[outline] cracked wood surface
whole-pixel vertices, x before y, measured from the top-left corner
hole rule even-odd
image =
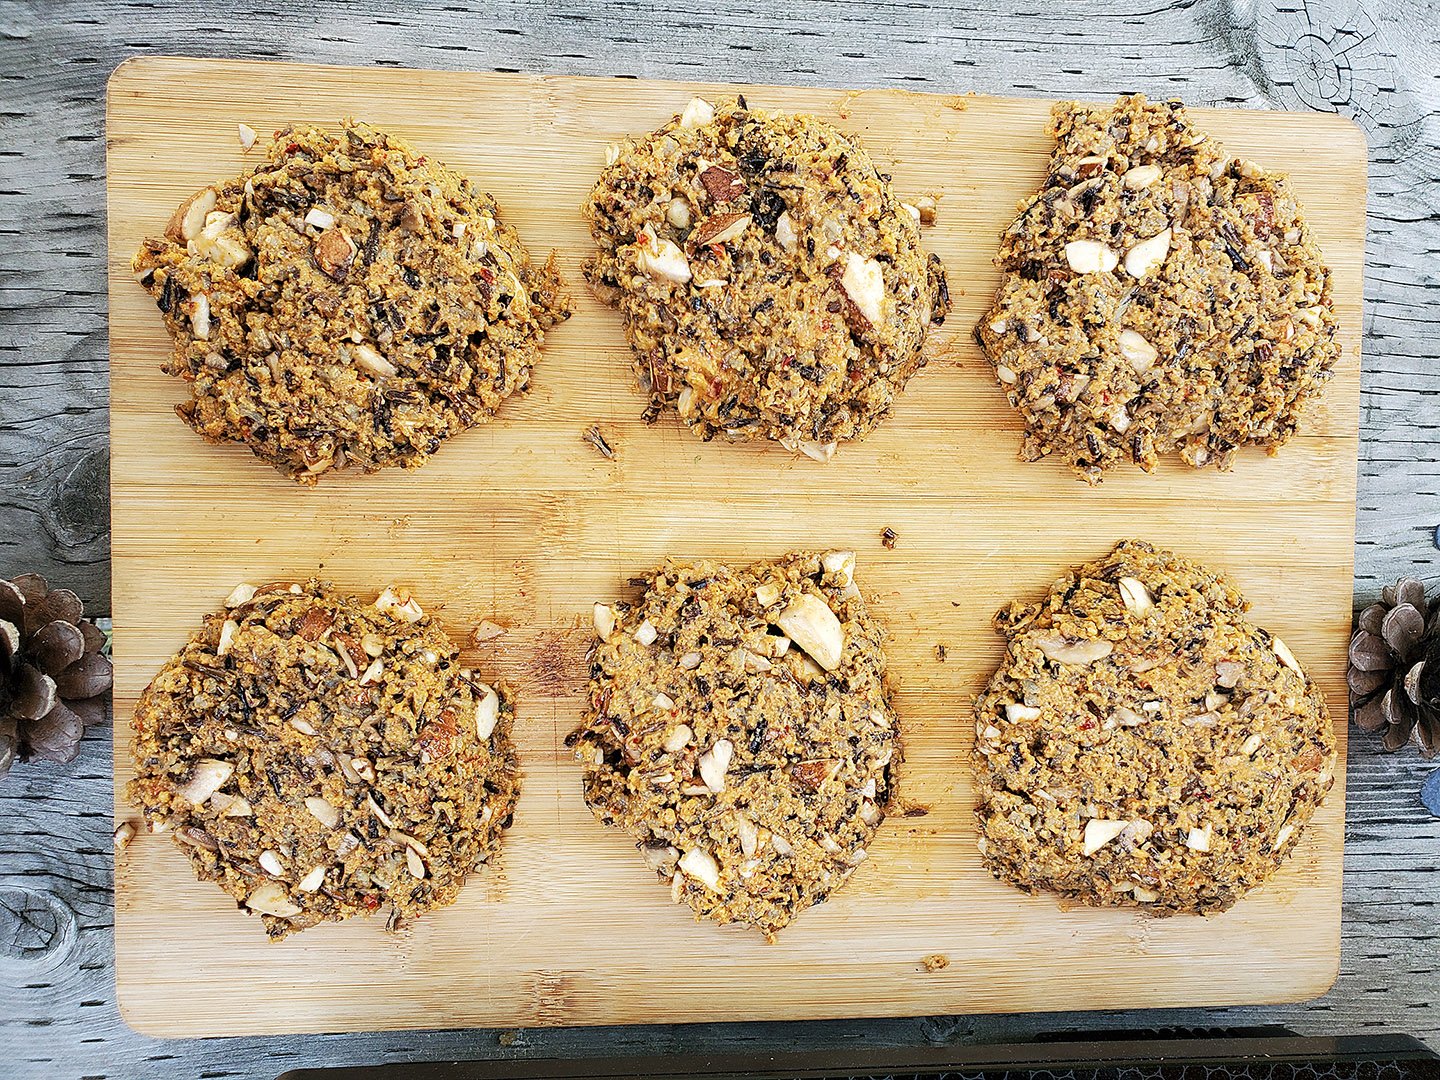
[[[67,3],[0,3],[0,517],[0,575],[35,569],[77,590],[96,614],[108,614],[108,476],[104,275],[103,86],[111,70],[129,56],[162,52],[351,64],[745,81],[1092,98],[1134,89],[1202,105],[1331,110],[1356,119],[1370,138],[1370,202],[1355,589],[1361,604],[1402,571],[1435,581],[1440,462],[1432,449],[1440,415],[1434,368],[1440,345],[1435,256],[1440,244],[1440,4],[1421,2],[1124,2],[1103,9],[1041,3],[748,3],[552,2],[541,9],[519,0],[493,0],[469,12],[439,3],[373,0],[360,8],[216,1],[206,8],[109,2]],[[1383,758],[1355,737],[1349,762],[1344,947],[1338,984],[1317,1002],[1271,1008],[1051,1015],[502,1032],[476,1031],[193,1041],[154,1041],[131,1033],[115,1011],[111,930],[110,732],[92,728],[79,760],[64,770],[41,764],[18,768],[0,789],[0,1046],[9,1076],[269,1077],[299,1065],[395,1060],[983,1041],[1062,1029],[1284,1022],[1307,1034],[1401,1030],[1440,1043],[1440,824],[1420,807],[1417,790],[1428,768],[1412,754]]]

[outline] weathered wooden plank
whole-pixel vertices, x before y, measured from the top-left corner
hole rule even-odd
[[[363,12],[218,0],[198,15],[195,6],[29,0],[0,7],[0,509],[0,574],[33,567],[62,578],[105,611],[108,588],[103,469],[105,420],[101,87],[111,68],[131,54],[158,52],[463,69],[749,79],[806,84],[902,85],[946,91],[1098,96],[1126,88],[1181,95],[1192,103],[1330,109],[1358,119],[1371,137],[1371,207],[1356,576],[1356,601],[1369,601],[1382,582],[1413,566],[1435,577],[1431,530],[1440,516],[1440,470],[1432,447],[1440,417],[1433,366],[1440,351],[1434,254],[1440,247],[1440,87],[1440,18],[1434,2],[1228,3],[1220,0],[1074,7],[1031,0],[1024,4],[714,3],[554,3],[541,10],[523,0],[497,0],[474,12],[445,10],[445,3],[372,0]],[[1335,990],[1314,1004],[1276,1009],[859,1022],[522,1032],[506,1047],[490,1032],[167,1043],[134,1037],[114,1012],[108,908],[109,738],[99,730],[70,769],[30,765],[0,786],[0,886],[29,886],[98,916],[80,924],[73,945],[50,970],[0,957],[0,1054],[17,1077],[271,1075],[295,1064],[367,1060],[643,1051],[726,1046],[792,1047],[979,1040],[1049,1029],[1110,1025],[1286,1022],[1311,1032],[1376,1028],[1440,1037],[1436,890],[1440,824],[1426,817],[1414,794],[1428,769],[1414,757],[1367,756],[1363,737],[1352,741],[1348,815],[1350,850],[1342,973]],[[80,446],[94,461],[74,514],[78,531],[58,542],[44,526]]]

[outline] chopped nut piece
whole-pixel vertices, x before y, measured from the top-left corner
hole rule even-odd
[[[241,606],[249,602],[256,594],[255,587],[245,583],[241,583],[236,586],[225,600],[224,607],[231,608]]]
[[[318,206],[310,208],[304,219],[304,223],[322,231],[329,229],[335,224],[335,216],[327,210]]]
[[[249,125],[242,122],[237,125],[238,137],[243,151],[248,152],[254,144],[257,138],[257,132]]]
[[[646,231],[637,238],[638,264],[645,273],[682,284],[691,280],[692,274],[688,261],[683,251],[671,241],[657,237],[646,225]]]
[[[776,221],[775,234],[776,239],[782,248],[788,252],[794,251],[798,242],[798,236],[793,219],[787,210],[781,213]]]
[[[356,254],[357,249],[354,243],[342,228],[332,227],[321,233],[314,246],[314,256],[316,263],[323,272],[337,281],[345,278]]]
[[[166,227],[165,235],[173,241],[180,242],[193,240],[199,236],[209,215],[217,205],[218,193],[214,187],[207,187],[194,194],[177,208]]]
[[[678,867],[685,875],[699,882],[708,889],[715,892],[719,892],[719,866],[711,854],[699,849],[690,849],[678,860]]]
[[[308,893],[312,893],[318,890],[323,883],[326,875],[326,868],[323,864],[316,866],[300,879],[296,886],[297,891]]]
[[[1130,577],[1121,577],[1118,582],[1118,587],[1126,608],[1133,614],[1142,617],[1154,610],[1155,606],[1154,598],[1145,584],[1136,578]]]
[[[208,340],[210,335],[212,323],[208,296],[204,293],[198,293],[182,303],[181,308],[189,315],[193,334],[198,340]]]
[[[1167,228],[1154,236],[1135,245],[1127,252],[1125,259],[1125,270],[1128,275],[1137,279],[1142,278],[1158,269],[1163,263],[1168,254],[1171,240],[1171,230]]]
[[[736,213],[717,214],[706,220],[696,227],[691,237],[691,241],[696,247],[703,246],[720,245],[739,238],[751,223],[751,215]]]
[[[487,619],[480,622],[472,632],[471,639],[474,644],[481,644],[494,640],[507,633],[506,628]]]
[[[378,610],[410,623],[418,622],[424,614],[417,602],[407,592],[397,593],[393,586],[388,586],[377,598],[374,605]]]
[[[1206,852],[1210,850],[1211,838],[1211,830],[1208,825],[1202,828],[1198,827],[1188,829],[1187,840],[1187,847],[1196,851]]]
[[[279,852],[273,849],[267,849],[260,854],[258,861],[260,866],[269,874],[275,877],[281,877],[284,873],[284,869]]]
[[[728,201],[736,198],[744,192],[745,184],[742,178],[736,173],[718,166],[711,166],[702,171],[699,178],[709,197],[716,202]]]
[[[1070,641],[1058,635],[1036,638],[1036,646],[1050,659],[1058,663],[1070,665],[1088,665],[1111,655],[1114,647],[1112,643],[1104,639],[1093,639],[1077,641]]]
[[[844,646],[844,633],[841,624],[833,611],[823,599],[811,593],[800,593],[793,598],[774,620],[775,624],[798,646],[827,671],[833,671],[839,666]]]
[[[367,794],[366,799],[366,804],[368,808],[378,821],[387,829],[393,829],[395,826],[393,821],[375,798],[373,794]]]
[[[700,127],[713,121],[714,117],[714,110],[708,101],[697,96],[690,99],[680,116],[680,126],[688,128]]]
[[[1006,717],[1011,723],[1038,719],[1042,713],[1039,708],[1017,703],[1008,703],[1005,707]]]
[[[340,811],[325,799],[321,797],[307,797],[304,801],[306,808],[316,820],[327,828],[334,829],[340,822]]]
[[[705,753],[699,758],[698,767],[701,778],[709,790],[717,793],[725,790],[725,776],[731,763],[734,747],[728,739],[720,739]]]
[[[477,737],[483,741],[489,739],[498,723],[500,703],[498,693],[488,685],[477,683],[477,688],[482,694],[475,707],[475,721]]]
[[[855,563],[855,552],[850,550],[828,552],[822,556],[821,563],[826,572],[838,575],[841,579],[842,585],[852,585]]]
[[[1140,190],[1150,186],[1160,179],[1163,172],[1158,165],[1150,164],[1132,167],[1122,177],[1123,186],[1129,190]]]
[[[616,622],[615,613],[610,606],[595,602],[593,609],[593,622],[595,631],[600,640],[608,642],[615,628]]]
[[[640,624],[633,633],[633,639],[643,646],[653,645],[657,638],[657,631],[654,625],[647,619]]]
[[[427,867],[422,857],[415,847],[407,846],[405,850],[407,869],[412,876],[417,879],[424,879],[427,874]]]
[[[687,200],[678,197],[671,200],[667,207],[666,218],[669,223],[680,229],[689,228],[692,224],[693,218],[691,209]]]
[[[688,746],[693,737],[693,731],[688,724],[680,724],[672,730],[666,738],[663,747],[668,753],[676,753]]]
[[[738,813],[734,815],[735,826],[740,840],[742,853],[747,857],[754,856],[759,847],[759,835],[756,826],[746,815]]]
[[[365,344],[357,344],[351,350],[351,354],[357,366],[377,377],[391,377],[397,375],[399,370],[374,348]]]
[[[179,796],[194,806],[201,806],[226,783],[234,773],[234,765],[223,760],[205,758],[196,761],[188,780],[178,791]]]
[[[248,800],[241,796],[218,792],[209,798],[209,805],[219,811],[222,817],[249,817],[253,815],[253,806]]]
[[[769,672],[773,669],[773,665],[769,659],[756,653],[747,651],[744,658],[745,671],[759,673]]]
[[[114,849],[117,856],[126,849],[135,836],[137,831],[135,825],[130,821],[126,820],[119,823],[115,828],[113,834]]]
[[[244,901],[246,907],[257,913],[288,919],[301,914],[302,909],[289,899],[287,891],[280,882],[267,882],[260,885],[250,892]]]
[[[796,447],[799,452],[812,459],[823,463],[828,462],[833,456],[837,447],[837,443],[832,441],[824,444],[809,440],[798,440]]]
[[[878,261],[872,258],[864,258],[850,251],[846,257],[846,264],[841,280],[842,286],[861,314],[871,326],[880,326],[884,320],[884,309],[886,289],[883,271]]]
[[[1136,373],[1142,373],[1150,369],[1158,357],[1158,351],[1141,335],[1134,330],[1126,329],[1119,334],[1119,344],[1121,355],[1130,362]]]
[[[1065,246],[1065,256],[1070,269],[1079,274],[1106,273],[1113,271],[1118,264],[1119,258],[1116,252],[1104,244],[1091,240],[1070,241]]]
[[[1289,668],[1304,679],[1305,675],[1297,659],[1282,639],[1272,635],[1271,640],[1271,645],[1282,664]]]
[[[1093,818],[1085,823],[1083,841],[1083,854],[1087,856],[1092,855],[1120,835],[1130,823],[1128,821]]]

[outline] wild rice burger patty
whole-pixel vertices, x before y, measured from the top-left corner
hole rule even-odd
[[[136,773],[126,792],[154,830],[170,832],[201,880],[214,881],[243,907],[258,914],[272,939],[318,924],[389,907],[391,924],[454,901],[468,873],[495,852],[518,795],[518,768],[510,736],[513,706],[506,687],[487,685],[459,665],[458,652],[439,623],[423,615],[416,601],[387,588],[372,605],[336,593],[314,580],[305,585],[241,586],[162,669],[142,695],[134,715],[133,755]]]
[[[1046,889],[1089,905],[1139,905],[1156,914],[1223,911],[1270,877],[1294,848],[1333,781],[1337,747],[1323,696],[1282,641],[1247,620],[1248,603],[1229,579],[1140,541],[1123,541],[1107,556],[1061,577],[1040,604],[1013,603],[996,615],[995,626],[1008,640],[1006,659],[976,703],[977,741],[973,760],[980,802],[976,813],[984,862],[997,877],[1032,892]]]
[[[1151,104],[1140,96],[1122,97],[1112,108],[1057,104],[1049,130],[1057,140],[1046,181],[1038,193],[1021,203],[996,260],[1004,276],[993,307],[976,327],[976,336],[1025,427],[1022,456],[1032,461],[1054,453],[1090,483],[1127,459],[1149,472],[1161,456],[1177,452],[1187,465],[1229,467],[1238,448],[1254,444],[1274,451],[1296,432],[1302,411],[1331,375],[1339,354],[1329,272],[1285,176],[1228,156],[1217,142],[1194,127],[1179,102]]]
[[[403,141],[362,124],[347,122],[339,136],[314,127],[281,128],[262,163],[246,174],[203,188],[178,208],[162,238],[147,239],[133,262],[139,281],[155,298],[175,345],[165,370],[190,382],[191,398],[175,408],[182,419],[208,440],[244,442],[255,455],[303,484],[350,463],[368,472],[388,466],[418,467],[449,437],[490,418],[508,396],[526,389],[546,331],[571,313],[553,264],[535,267],[515,231],[500,221],[496,201],[467,178],[420,154]]]
[[[854,553],[798,554],[736,570],[716,564],[667,562],[644,579],[646,593],[637,604],[596,605],[596,634],[585,722],[570,738],[583,765],[585,800],[600,821],[633,833],[647,865],[671,886],[673,900],[691,905],[697,917],[756,925],[769,939],[805,909],[822,901],[859,867],[890,800],[900,748],[895,714],[889,703],[881,629],[868,614],[853,581]]]
[[[647,419],[669,406],[702,438],[773,439],[818,459],[828,459],[837,442],[862,437],[883,419],[906,382],[925,361],[922,348],[929,325],[941,323],[949,307],[944,270],[937,257],[921,250],[918,219],[892,192],[889,181],[855,140],[813,116],[770,113],[748,107],[743,97],[713,106],[698,98],[659,131],[618,147],[583,208],[599,251],[584,271],[596,292],[622,311],[640,385],[652,397]]]

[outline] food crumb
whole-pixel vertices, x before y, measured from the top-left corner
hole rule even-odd
[[[947,956],[937,953],[928,955],[922,959],[922,963],[925,969],[930,972],[934,972],[946,969],[950,962]]]
[[[113,835],[114,849],[118,858],[123,853],[135,836],[137,831],[132,821],[126,820],[116,826]]]
[[[583,440],[592,446],[604,457],[608,460],[614,460],[616,455],[613,449],[606,440],[597,425],[593,425],[583,434]]]
[[[881,539],[883,546],[887,549],[894,549],[898,535],[893,528],[887,526],[881,532]]]
[[[480,622],[473,630],[471,636],[472,644],[481,644],[495,639],[504,635],[508,629],[488,619]]]
[[[939,663],[946,663],[948,652],[946,645],[942,643],[936,644],[936,658]]]
[[[240,143],[244,152],[248,152],[253,146],[257,137],[257,132],[249,125],[242,122],[237,125],[237,132]]]
[[[516,1043],[518,1038],[518,1032],[514,1030],[507,1030],[499,1033],[498,1038],[498,1043],[500,1047],[505,1048],[513,1047]]]

